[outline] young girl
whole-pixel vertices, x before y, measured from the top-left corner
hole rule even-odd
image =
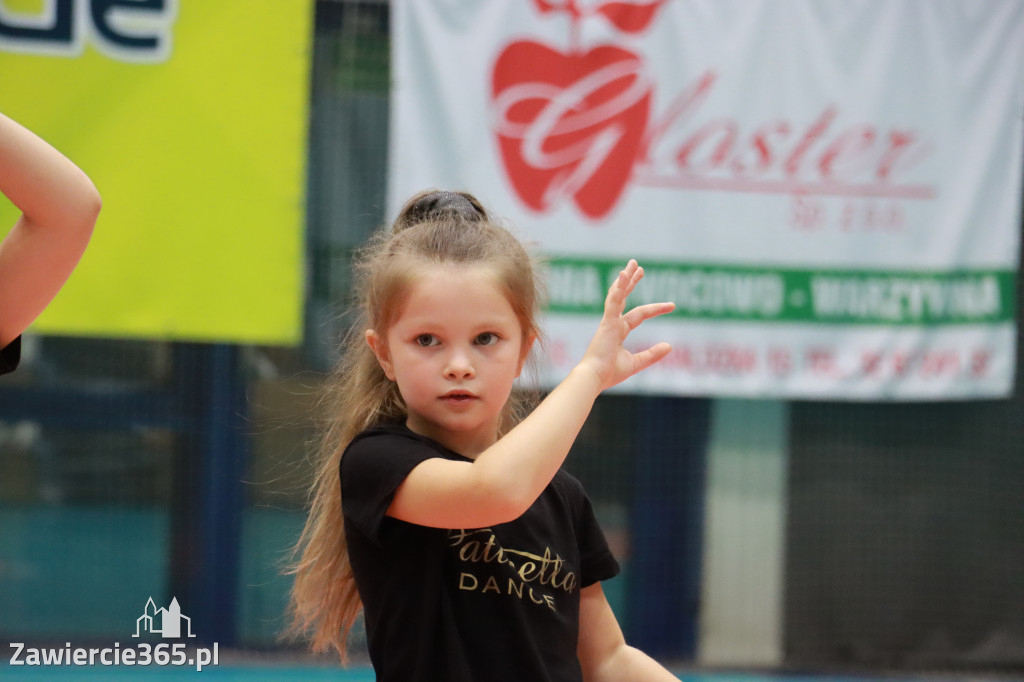
[[[663,343],[635,355],[622,347],[625,339],[642,321],[672,310],[672,303],[648,304],[624,313],[626,299],[644,273],[632,260],[609,288],[603,317],[584,358],[527,417],[513,386],[538,336],[539,293],[535,266],[520,243],[469,194],[430,191],[410,199],[391,228],[369,245],[357,267],[361,313],[340,365],[309,519],[299,543],[292,602],[295,632],[311,632],[314,651],[335,647],[344,661],[347,634],[362,607],[372,663],[380,682],[416,681],[675,680],[663,667],[626,643],[599,584],[619,571],[579,482],[559,469],[599,393],[662,359],[670,349]]]
[[[38,315],[58,292],[79,260],[88,242],[100,208],[100,198],[90,179],[62,154],[31,132],[0,113],[0,191],[23,213],[0,245],[0,374],[12,371],[18,363],[20,355],[20,334]]]

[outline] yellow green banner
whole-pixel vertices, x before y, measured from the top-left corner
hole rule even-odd
[[[103,208],[85,256],[63,290],[32,328],[40,333],[295,345],[302,337],[305,159],[313,1],[305,0],[0,0],[0,110],[46,139],[87,172],[102,193]],[[5,234],[17,217],[16,209],[0,196],[0,235]]]

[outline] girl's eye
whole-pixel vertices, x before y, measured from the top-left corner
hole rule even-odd
[[[485,332],[478,335],[475,340],[476,344],[486,346],[495,344],[499,339],[498,335],[492,332]]]
[[[415,343],[421,347],[427,347],[435,345],[438,343],[436,337],[430,334],[421,334],[415,338]]]

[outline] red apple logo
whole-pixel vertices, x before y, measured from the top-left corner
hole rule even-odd
[[[645,74],[642,59],[634,53],[615,45],[600,45],[585,51],[577,49],[566,53],[535,41],[517,41],[506,46],[496,61],[492,76],[492,124],[509,181],[522,201],[533,210],[544,211],[570,197],[584,215],[596,220],[607,214],[618,202],[632,173],[648,125],[653,85]],[[591,15],[601,15],[623,32],[634,33],[646,29],[664,0],[644,4],[611,1],[584,12],[574,0],[556,4],[548,0],[533,0],[541,12],[568,12],[574,25]]]

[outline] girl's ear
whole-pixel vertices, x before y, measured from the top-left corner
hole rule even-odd
[[[388,379],[394,382],[395,378],[392,363],[391,363],[385,340],[374,329],[368,329],[365,333],[365,338],[367,342]]]
[[[523,370],[525,363],[537,338],[536,335],[531,334],[524,340],[515,377],[518,378]]]

